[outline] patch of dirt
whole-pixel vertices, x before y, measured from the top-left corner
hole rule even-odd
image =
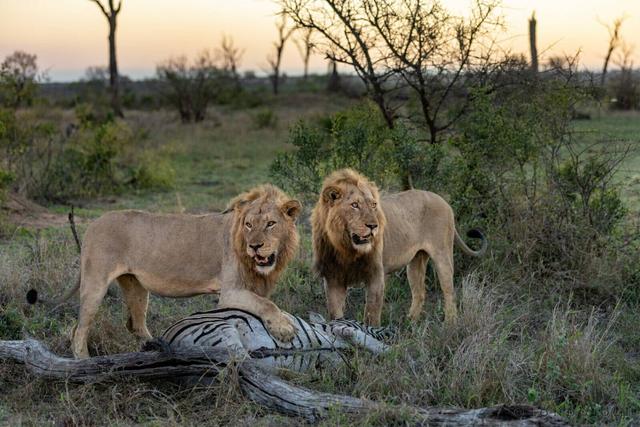
[[[68,224],[68,218],[66,214],[58,214],[49,212],[46,208],[15,193],[9,193],[2,209],[6,215],[9,222],[17,226],[39,229],[54,226],[62,226]],[[79,222],[76,217],[76,222]]]

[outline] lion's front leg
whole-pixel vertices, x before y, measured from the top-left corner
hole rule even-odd
[[[221,293],[219,304],[219,308],[229,307],[241,309],[248,311],[258,316],[262,319],[272,335],[277,339],[284,342],[290,342],[296,334],[296,329],[291,319],[284,314],[273,302],[250,291],[238,289],[232,289]]]
[[[340,319],[344,317],[344,309],[347,292],[347,286],[344,284],[339,282],[333,278],[327,279],[325,277],[324,282],[325,292],[327,300],[327,307],[329,314],[331,320]]]
[[[385,279],[383,271],[381,270],[374,273],[373,277],[366,290],[366,296],[365,309],[364,322],[369,325],[375,326],[379,326],[381,322],[381,315],[384,302]]]

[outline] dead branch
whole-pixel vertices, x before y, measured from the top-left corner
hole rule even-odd
[[[601,85],[603,87],[606,80],[606,75],[608,70],[608,66],[612,55],[615,50],[620,46],[621,42],[620,30],[623,23],[625,19],[625,16],[615,19],[612,26],[604,24],[607,29],[609,33],[609,43],[606,55],[605,56],[601,78]]]
[[[101,356],[85,359],[73,359],[58,357],[35,339],[17,341],[0,341],[0,359],[8,359],[24,364],[31,373],[44,378],[86,383],[121,380],[128,377],[137,377],[143,379],[195,379],[213,381],[219,372],[232,363],[236,364],[241,388],[248,398],[261,405],[284,414],[302,417],[310,421],[315,421],[327,415],[329,410],[338,410],[350,414],[368,413],[372,411],[383,411],[390,415],[402,413],[405,418],[409,414],[418,424],[460,426],[482,425],[489,426],[564,426],[569,424],[555,414],[528,406],[512,405],[502,405],[471,410],[457,409],[402,407],[388,405],[349,396],[318,392],[291,384],[265,371],[254,360],[230,361],[227,352],[218,349],[199,347],[167,349]]]

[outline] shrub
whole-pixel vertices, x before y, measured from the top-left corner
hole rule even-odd
[[[517,259],[519,263],[516,274],[524,273],[554,279],[546,282],[555,292],[562,283],[571,284],[568,288],[596,286],[609,293],[612,286],[628,286],[628,276],[624,273],[616,276],[618,249],[626,212],[619,190],[612,180],[624,154],[610,150],[603,144],[591,145],[575,140],[570,127],[572,106],[583,98],[582,91],[554,81],[542,82],[525,96],[523,88],[500,98],[480,94],[473,103],[473,111],[460,121],[460,131],[450,143],[457,151],[451,161],[452,165],[441,178],[449,184],[446,188],[459,221],[484,228],[493,236],[494,251],[506,261]],[[607,267],[605,260],[615,262]]]
[[[239,87],[231,77],[228,70],[222,69],[212,55],[205,51],[198,56],[193,62],[189,63],[186,57],[182,56],[170,59],[156,67],[159,80],[164,83],[167,89],[165,93],[167,100],[178,110],[182,123],[197,122],[204,120],[208,106],[218,99],[229,100],[234,92]]]
[[[127,183],[137,189],[169,189],[174,187],[176,175],[174,170],[171,166],[170,162],[164,157],[153,151],[145,150],[138,156],[137,162],[130,168],[130,178]]]
[[[0,147],[5,153],[3,166],[14,178],[14,189],[40,201],[66,201],[70,199],[116,193],[131,185],[137,189],[148,188],[163,189],[172,187],[175,175],[166,158],[157,153],[137,147],[141,138],[124,121],[114,121],[111,116],[104,117],[94,114],[93,108],[87,105],[80,105],[76,110],[79,124],[74,131],[63,135],[50,123],[34,119],[27,115],[17,118],[14,112],[8,110],[0,111],[0,131]]]
[[[589,90],[572,81],[554,75],[523,81],[498,93],[488,93],[480,88],[471,92],[470,110],[460,120],[446,144],[427,144],[417,129],[399,123],[392,129],[387,128],[378,111],[370,104],[364,104],[324,119],[296,123],[290,131],[290,142],[296,149],[279,156],[271,166],[272,175],[279,185],[313,203],[324,176],[338,168],[351,167],[361,171],[384,189],[395,190],[408,184],[445,195],[453,207],[460,228],[471,226],[482,228],[490,237],[495,258],[486,267],[510,278],[530,277],[543,280],[550,295],[563,291],[590,289],[608,296],[625,292],[637,277],[623,266],[640,262],[639,255],[633,249],[639,244],[638,237],[624,231],[626,211],[619,189],[612,179],[625,153],[612,151],[604,144],[592,146],[575,139],[570,127],[575,105],[587,99]],[[458,264],[463,272],[469,260],[460,257]]]
[[[259,111],[253,115],[253,121],[257,129],[270,128],[277,128],[278,119],[277,114],[270,108],[264,108]]]
[[[43,182],[39,182],[28,193],[38,199],[63,201],[71,198],[88,197],[115,192],[119,190],[121,183],[116,157],[120,154],[126,145],[131,143],[132,132],[123,122],[108,122],[96,126],[88,125],[83,126],[70,138],[61,142],[61,149],[49,170],[43,170]]]
[[[37,59],[36,55],[29,54],[21,51],[17,51],[12,54],[7,56],[0,65],[0,100],[4,106],[15,109],[23,105],[31,105],[37,90],[37,82],[42,78],[38,72]]]
[[[394,132],[387,128],[373,104],[366,103],[328,117],[319,118],[313,121],[299,121],[290,130],[289,141],[297,150],[279,155],[271,166],[271,175],[277,183],[288,191],[297,193],[307,200],[314,198],[320,188],[323,177],[335,169],[350,167],[363,172],[383,187],[395,185],[399,175],[397,160],[403,156],[395,154],[394,139],[400,140]]]

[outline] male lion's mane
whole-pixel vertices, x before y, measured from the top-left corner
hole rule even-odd
[[[238,282],[249,290],[261,296],[268,297],[274,289],[278,278],[289,262],[295,256],[298,246],[298,235],[294,221],[286,220],[284,231],[279,237],[279,242],[276,265],[272,271],[265,275],[256,271],[254,261],[247,253],[246,243],[243,234],[243,228],[246,214],[250,206],[255,203],[267,204],[274,202],[284,210],[289,199],[279,188],[269,184],[259,186],[239,195],[230,201],[226,211],[234,210],[231,232],[231,243],[239,265],[238,271],[241,276]],[[287,214],[283,212],[283,217]]]
[[[354,284],[360,282],[367,282],[375,271],[374,264],[379,264],[383,248],[383,237],[386,218],[381,208],[377,208],[377,215],[379,231],[372,241],[372,251],[363,254],[353,248],[349,236],[344,233],[346,218],[331,214],[331,200],[327,193],[336,190],[344,196],[350,185],[369,190],[379,206],[380,198],[377,186],[365,177],[350,169],[343,169],[334,172],[324,180],[319,199],[312,212],[311,220],[313,233],[314,271],[322,277],[337,277],[344,283]]]

